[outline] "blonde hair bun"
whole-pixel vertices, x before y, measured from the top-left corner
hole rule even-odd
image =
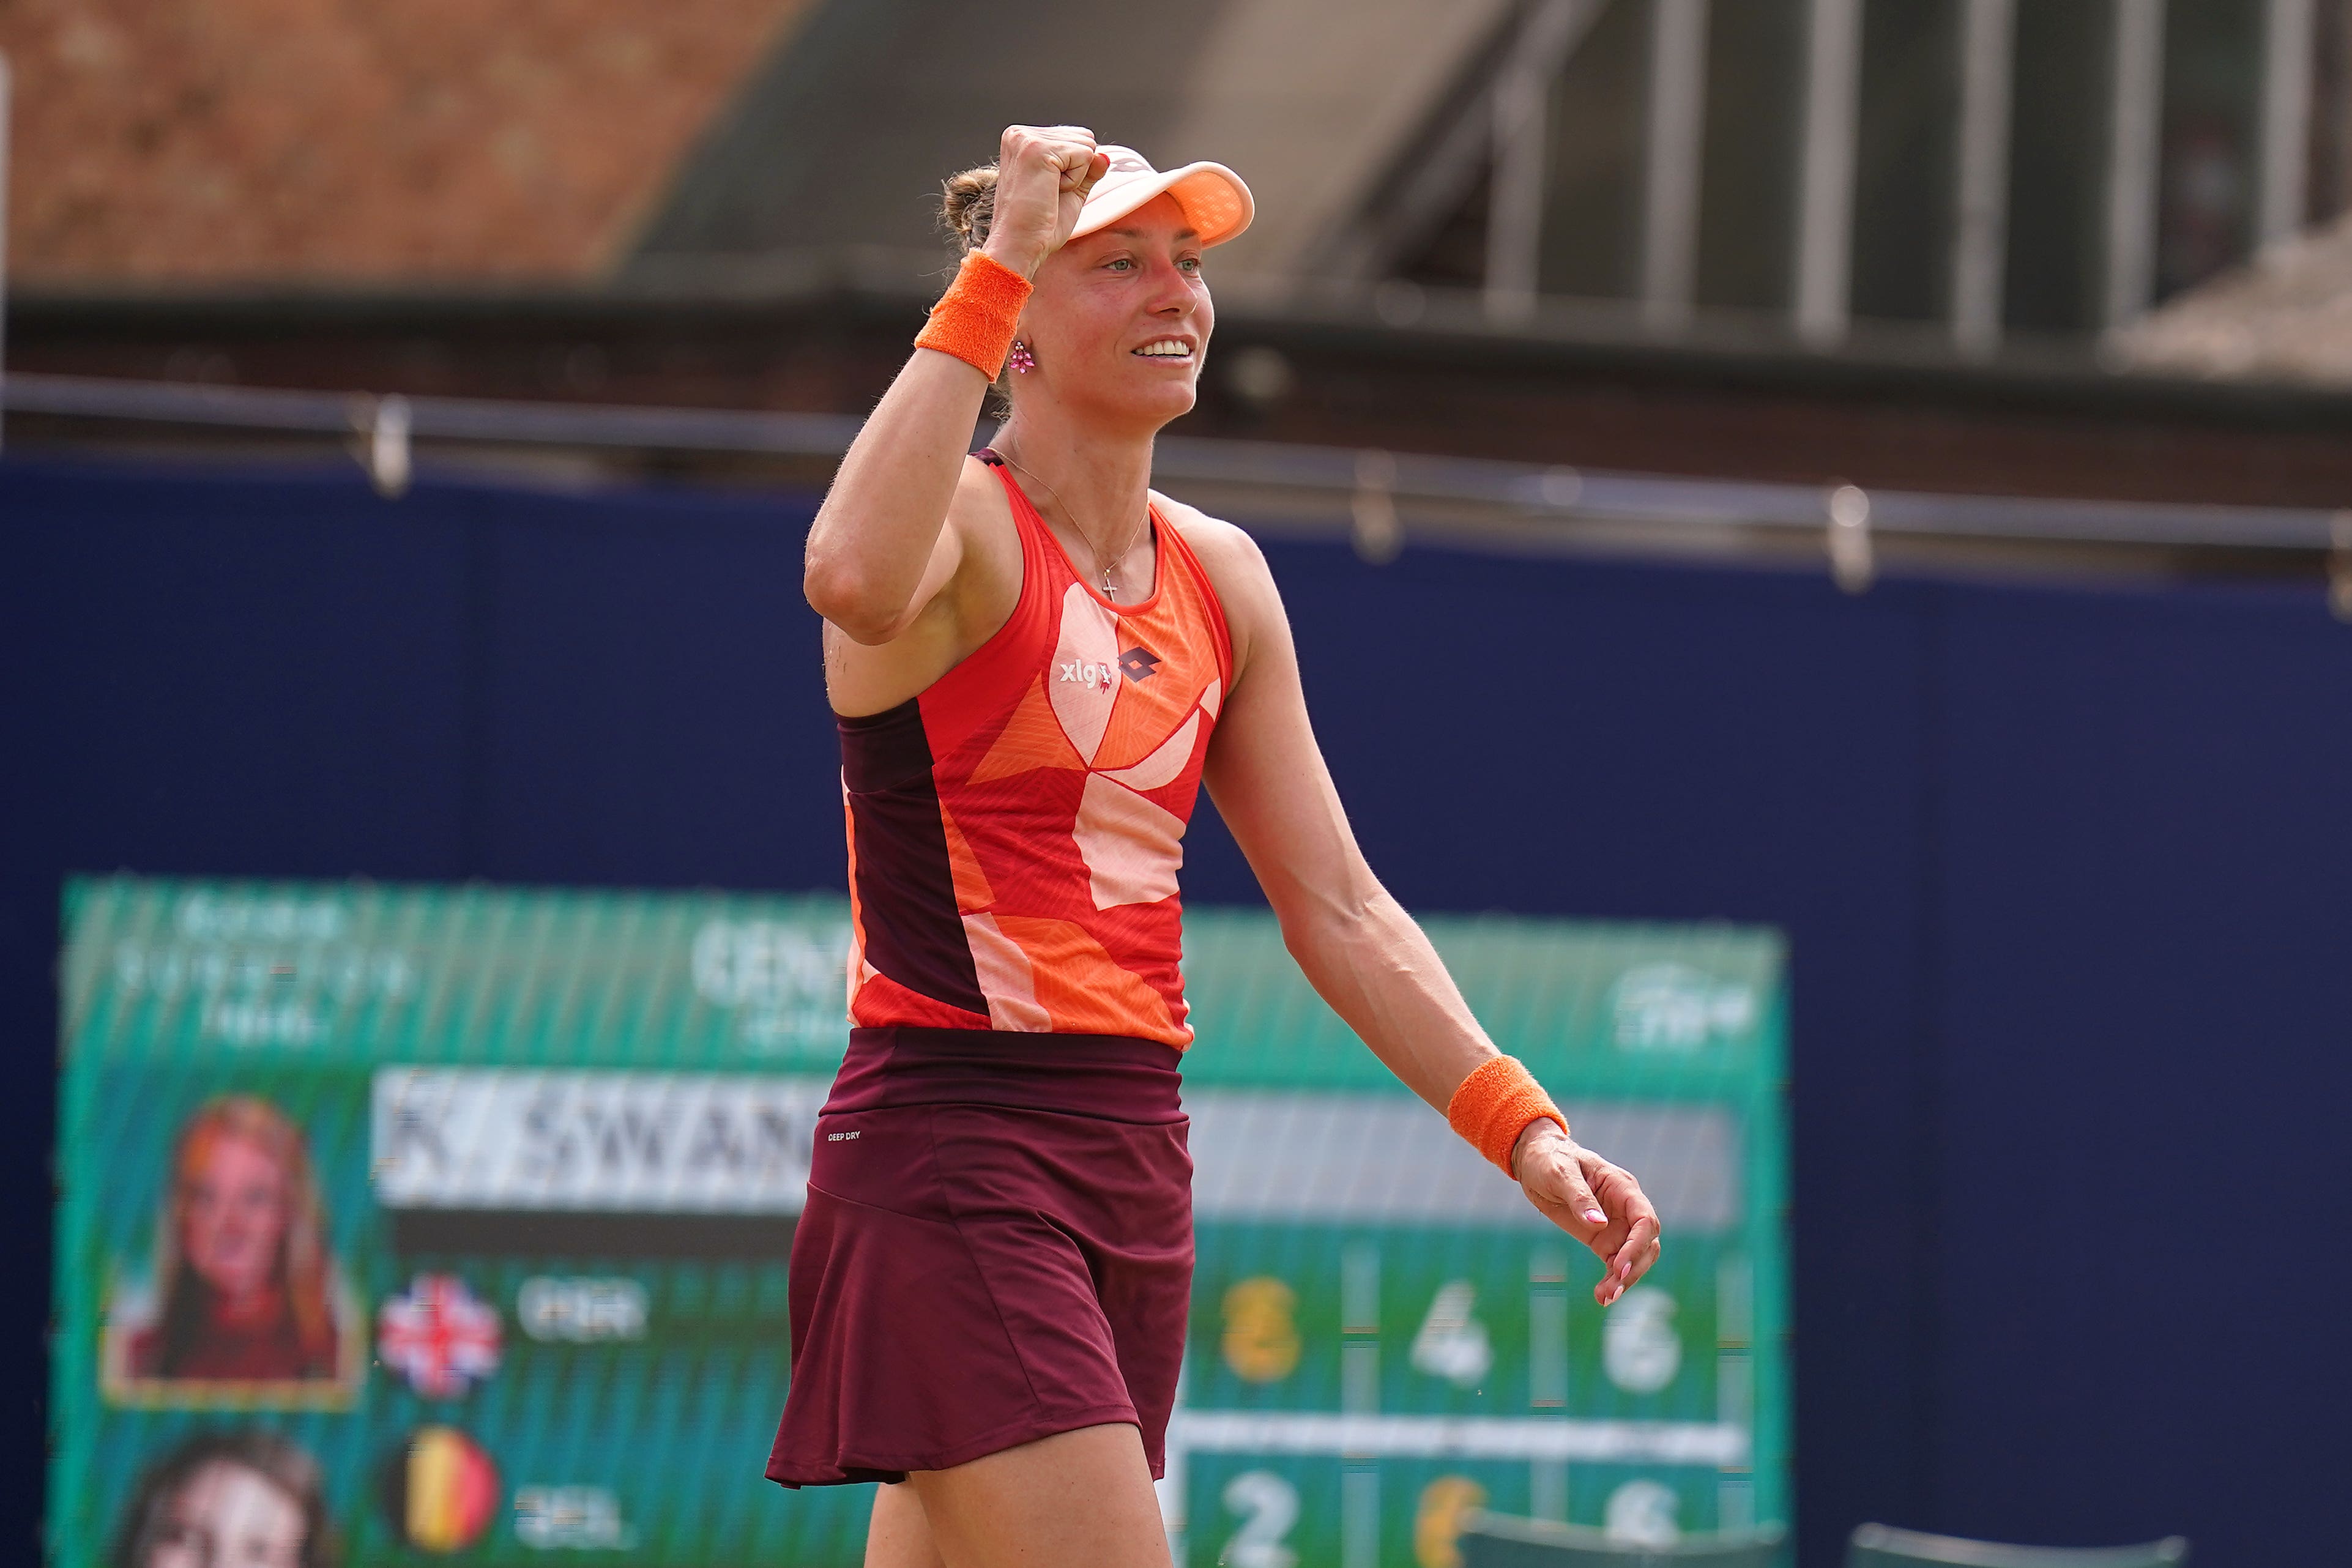
[[[966,255],[978,250],[985,243],[993,214],[993,199],[999,172],[993,163],[967,169],[943,181],[940,220]]]

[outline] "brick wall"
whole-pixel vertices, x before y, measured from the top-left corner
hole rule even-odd
[[[614,260],[697,137],[806,5],[800,0],[0,0],[0,40],[16,80],[9,242],[15,278],[33,286],[578,278]]]

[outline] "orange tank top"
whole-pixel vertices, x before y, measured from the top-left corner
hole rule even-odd
[[[1212,582],[1177,530],[1152,508],[1157,569],[1150,596],[1130,605],[1105,599],[1085,581],[1000,458],[982,453],[1003,482],[1023,550],[1023,580],[1013,616],[990,640],[915,698],[876,716],[840,719],[853,925],[848,996],[852,1024],[1121,1035],[1187,1047],[1178,868],[1208,744],[1233,674],[1230,634]]]

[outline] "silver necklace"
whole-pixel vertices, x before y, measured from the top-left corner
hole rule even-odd
[[[1118,594],[1111,578],[1115,567],[1132,549],[1150,521],[1150,509],[1148,502],[1143,517],[1118,552],[1106,565],[1100,549],[1076,519],[1075,514],[1050,484],[998,448],[997,455],[1023,475],[1042,486],[1064,511],[1095,556],[1101,579],[1103,597],[1116,601]]]

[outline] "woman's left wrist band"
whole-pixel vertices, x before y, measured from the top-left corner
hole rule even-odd
[[[929,322],[914,340],[917,347],[946,352],[972,365],[992,382],[1001,374],[1014,336],[1021,309],[1034,289],[1030,281],[976,250],[967,255],[949,288],[930,309]]]
[[[1507,1175],[1514,1176],[1512,1157],[1520,1135],[1535,1122],[1548,1119],[1558,1125],[1564,1136],[1570,1130],[1563,1115],[1522,1063],[1510,1056],[1496,1056],[1474,1070],[1453,1092],[1446,1112],[1451,1127]]]

